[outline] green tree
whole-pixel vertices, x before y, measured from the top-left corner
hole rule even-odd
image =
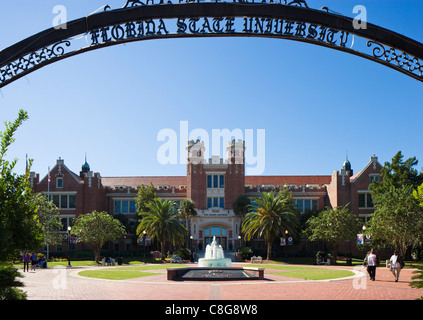
[[[421,207],[423,207],[423,183],[417,187],[417,190],[413,190],[413,195],[419,202]]]
[[[335,260],[338,253],[338,249],[341,243],[346,240],[351,240],[356,238],[357,233],[360,229],[360,221],[356,215],[354,214],[347,208],[349,204],[348,204],[343,207],[332,208],[328,208],[324,211],[320,212],[318,216],[314,216],[308,219],[306,223],[306,229],[304,230],[304,234],[310,241],[324,241]]]
[[[0,133],[1,140],[0,159],[0,261],[6,261],[17,257],[22,251],[29,250],[27,251],[38,249],[42,244],[43,236],[42,229],[35,211],[35,206],[32,201],[32,189],[30,188],[28,172],[20,175],[13,172],[17,162],[17,158],[10,162],[5,158],[8,149],[15,140],[13,137],[18,128],[28,117],[27,112],[20,110],[17,118],[13,123],[9,122],[5,122],[6,131]],[[29,160],[29,169],[33,161]]]
[[[35,207],[35,211],[39,222],[43,231],[43,246],[50,245],[54,245],[61,244],[62,240],[62,236],[59,232],[62,226],[60,218],[60,212],[58,208],[54,205],[52,201],[47,201],[46,196],[40,193],[36,193],[38,194],[33,194],[31,201]]]
[[[386,161],[380,172],[382,179],[378,181],[374,181],[369,187],[372,192],[372,197],[376,194],[381,194],[388,190],[392,187],[396,188],[400,188],[402,186],[409,185],[413,187],[413,189],[417,189],[417,187],[423,183],[423,172],[418,172],[414,167],[419,163],[415,156],[404,161],[404,156],[400,150],[393,158],[391,163],[387,162]]]
[[[15,140],[13,136],[22,123],[28,119],[28,113],[20,109],[17,119],[13,122],[5,122],[5,131],[0,132],[0,244],[0,300],[5,299],[25,299],[26,295],[20,290],[16,288],[22,286],[21,282],[14,280],[21,276],[18,271],[5,261],[14,259],[24,251],[31,251],[37,249],[42,245],[43,235],[41,225],[37,216],[35,206],[32,201],[32,190],[30,187],[28,174],[32,161],[30,158],[27,173],[21,175],[14,173],[14,169],[18,160],[14,158],[11,162],[6,159],[6,155],[9,148]]]
[[[148,209],[147,205],[157,197],[154,186],[150,182],[150,186],[146,186],[143,184],[139,186],[137,195],[135,199],[136,203],[136,209],[139,216],[142,212],[146,212]]]
[[[286,229],[292,234],[296,234],[297,219],[294,213],[293,204],[291,193],[286,189],[282,189],[276,196],[273,191],[269,193],[262,193],[262,195],[255,200],[256,204],[252,212],[248,213],[245,217],[242,223],[242,231],[246,240],[248,241],[255,237],[264,239],[267,245],[267,259],[271,259],[271,250],[274,240],[285,233]]]
[[[397,248],[404,257],[409,247],[421,245],[423,238],[423,208],[419,206],[419,202],[413,195],[413,189],[412,185],[404,185],[396,188],[392,186],[383,193],[376,194],[373,198],[375,209],[369,222],[369,228],[365,231],[372,235],[372,239],[379,241]]]
[[[189,199],[184,199],[181,203],[181,204],[178,210],[179,210],[179,214],[185,221],[185,226],[187,230],[189,230],[190,220],[191,218],[196,216],[197,212],[195,208],[195,205],[193,201]],[[188,237],[189,235],[187,231],[187,237],[186,242],[188,245]]]
[[[234,211],[235,214],[241,216],[242,218],[243,219],[245,215],[252,211],[251,202],[249,197],[245,195],[239,195],[233,204],[232,207]]]
[[[157,198],[146,205],[146,211],[140,213],[142,218],[137,228],[137,234],[140,236],[146,230],[146,236],[156,240],[161,244],[161,253],[163,259],[165,257],[166,241],[170,241],[173,246],[179,243],[183,243],[187,230],[179,218],[179,212],[175,208],[176,204],[172,201]]]
[[[84,242],[93,250],[96,261],[98,264],[101,252],[101,249],[106,242],[115,240],[124,237],[126,233],[125,228],[119,220],[115,219],[109,214],[106,212],[101,212],[93,211],[93,212],[81,215],[76,219],[71,232],[79,238],[78,242]]]

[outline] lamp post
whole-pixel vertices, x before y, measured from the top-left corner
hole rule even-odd
[[[286,238],[285,243],[286,245],[285,258],[287,258],[288,248],[288,232],[289,234],[288,230],[285,230],[285,240]]]
[[[145,260],[146,252],[146,232],[144,229],[143,234],[143,244],[144,248],[143,259],[143,264],[146,264]]]
[[[194,262],[193,245],[192,247],[193,237],[191,234],[190,239],[190,247],[191,257],[191,261]]]
[[[242,238],[241,235],[238,236],[239,245],[239,249],[240,251],[242,247],[241,240],[242,242]]]
[[[362,228],[363,232],[363,245],[365,253],[367,254],[366,247],[366,243],[365,239],[366,235],[365,237],[366,226],[364,224]]]
[[[70,258],[70,252],[71,240],[70,236],[71,238],[71,226],[68,226],[67,231],[68,229],[68,267],[71,267]]]

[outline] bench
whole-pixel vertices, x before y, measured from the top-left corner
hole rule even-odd
[[[253,256],[251,259],[251,263],[253,263],[257,262],[261,264],[262,262],[262,257],[260,256]]]
[[[317,258],[316,261],[316,265],[329,265],[330,263],[330,259],[326,259],[322,258],[321,259]]]
[[[106,260],[106,259],[105,256],[102,260],[102,266],[108,265],[111,266],[111,265],[115,266],[115,259],[111,258],[110,259],[107,263]]]
[[[172,256],[170,260],[171,263],[182,263],[182,261],[181,257],[180,257],[176,255],[177,256]]]
[[[351,257],[343,256],[337,256],[337,260],[345,261],[348,263],[345,265],[352,265],[352,259]]]

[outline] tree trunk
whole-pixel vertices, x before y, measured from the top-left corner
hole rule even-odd
[[[338,251],[338,247],[336,246],[334,247],[333,247],[332,251],[331,249],[332,258],[330,262],[331,265],[336,264],[336,260]]]
[[[271,256],[271,252],[272,244],[271,242],[267,242],[267,260],[270,260]]]
[[[98,248],[96,248],[94,250],[95,261],[98,265],[99,261],[99,260],[101,252],[101,246],[98,250]]]
[[[165,242],[165,240],[162,240],[161,243],[161,253],[162,259],[163,261],[166,257],[165,252],[165,245],[166,247]]]

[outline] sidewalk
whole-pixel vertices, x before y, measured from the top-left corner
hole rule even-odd
[[[355,277],[342,280],[308,281],[300,279],[290,278],[265,273],[265,281],[243,281],[215,282],[191,281],[175,282],[167,280],[166,270],[154,270],[158,275],[125,280],[105,280],[82,277],[78,275],[79,271],[94,269],[94,267],[74,267],[61,269],[39,269],[35,272],[21,272],[24,276],[21,281],[25,284],[23,290],[27,292],[28,300],[413,300],[423,296],[423,289],[414,289],[409,286],[413,275],[410,269],[402,270],[399,282],[394,282],[393,276],[387,268],[377,268],[376,281],[369,281],[367,275],[359,274]],[[353,269],[352,267],[331,266],[327,268],[346,269]]]

